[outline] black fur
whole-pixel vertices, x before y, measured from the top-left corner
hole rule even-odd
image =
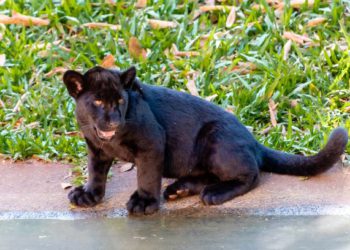
[[[70,94],[76,99],[76,115],[78,123],[86,139],[89,151],[89,179],[86,185],[74,189],[69,195],[70,201],[76,205],[91,206],[101,201],[104,194],[107,173],[114,158],[136,163],[138,187],[126,206],[130,213],[150,214],[158,210],[160,198],[161,177],[178,178],[175,183],[167,187],[164,193],[166,200],[199,193],[204,205],[220,204],[249,191],[258,184],[259,169],[283,174],[300,175],[313,175],[326,171],[338,160],[345,149],[348,137],[347,131],[342,128],[335,129],[324,149],[314,156],[307,157],[289,154],[269,149],[258,143],[247,129],[231,114],[211,103],[191,95],[161,87],[142,84],[136,77],[136,71],[134,67],[122,72],[95,67],[83,75],[69,70],[64,76],[64,81]]]

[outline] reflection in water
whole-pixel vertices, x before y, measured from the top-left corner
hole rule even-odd
[[[340,216],[302,217],[248,217],[226,216],[225,217],[195,218],[154,217],[77,220],[70,221],[54,220],[22,220],[0,221],[0,249],[82,249],[86,250],[93,249],[125,249],[129,250],[138,249],[229,249],[319,249],[350,249],[350,218]]]

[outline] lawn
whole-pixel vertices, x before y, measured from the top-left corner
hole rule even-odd
[[[272,148],[296,153],[313,154],[325,144],[331,129],[342,125],[350,131],[350,0],[336,1],[288,1],[284,2],[262,0],[258,1],[218,1],[214,4],[222,7],[206,7],[214,1],[147,1],[147,6],[135,7],[135,1],[108,1],[101,3],[97,1],[70,0],[54,1],[17,1],[0,1],[0,14],[15,18],[17,13],[49,20],[49,25],[38,26],[32,18],[28,26],[16,24],[0,24],[0,154],[16,159],[36,158],[81,162],[86,153],[84,140],[80,137],[74,115],[74,102],[69,96],[62,82],[62,72],[66,69],[75,69],[83,72],[96,65],[112,66],[123,69],[133,65],[137,67],[139,78],[145,83],[160,85],[201,96],[234,113],[242,123],[249,127],[260,142]],[[103,23],[112,25],[94,28],[90,23]],[[163,24],[153,20],[170,21]],[[350,145],[346,152],[350,153]]]

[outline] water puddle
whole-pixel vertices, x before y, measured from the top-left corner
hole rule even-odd
[[[138,249],[146,250],[151,249],[248,249],[256,250],[269,249],[308,249],[326,250],[350,249],[350,218],[342,216],[322,216],[274,217],[252,216],[247,217],[225,216],[226,217],[184,218],[165,217],[149,218],[126,218],[104,219],[70,220],[9,220],[0,221],[0,250],[27,249],[82,249],[86,250],[93,249],[125,249],[129,250]]]

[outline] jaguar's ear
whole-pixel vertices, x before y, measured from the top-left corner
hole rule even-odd
[[[122,72],[120,76],[121,82],[124,88],[128,89],[131,88],[136,77],[136,68],[133,66],[128,69]]]
[[[66,71],[63,77],[64,84],[65,84],[67,88],[69,93],[72,97],[76,99],[82,92],[83,90],[83,75],[73,70],[69,70],[67,71]]]

